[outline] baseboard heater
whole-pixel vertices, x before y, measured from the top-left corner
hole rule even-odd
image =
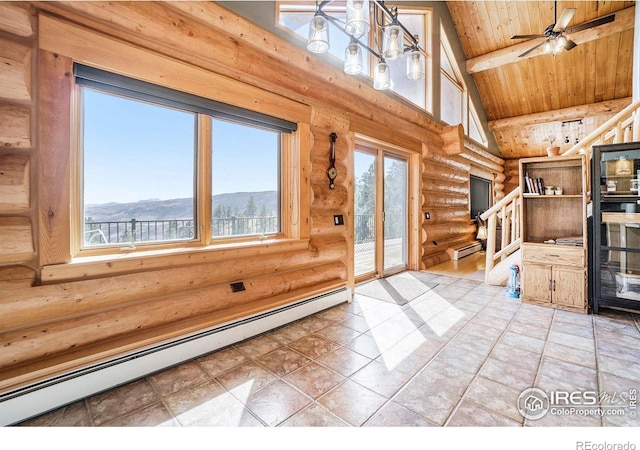
[[[453,253],[452,260],[456,261],[466,256],[470,255],[479,251],[483,248],[480,242],[474,243],[454,250]]]
[[[328,308],[351,300],[351,293],[345,286],[338,289],[284,306],[153,346],[23,387],[0,395],[0,426],[11,425],[145,376],[158,371],[203,355],[321,311]]]

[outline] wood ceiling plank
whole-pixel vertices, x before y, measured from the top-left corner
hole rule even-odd
[[[504,48],[472,58],[467,60],[466,65],[467,71],[471,73],[508,64],[519,62],[523,60],[542,56],[539,52],[535,51],[523,57],[518,56],[540,41],[539,39],[534,39]],[[631,7],[617,12],[615,20],[609,23],[575,33],[571,37],[574,42],[579,45],[633,28],[634,24],[635,11],[635,7]]]

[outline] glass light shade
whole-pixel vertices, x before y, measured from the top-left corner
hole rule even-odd
[[[488,232],[487,227],[483,225],[479,225],[476,238],[480,240],[484,240],[488,238]]]
[[[359,45],[355,42],[351,42],[345,50],[344,69],[345,73],[354,75],[356,74],[360,74],[364,68],[363,63],[362,52]]]
[[[566,43],[566,38],[562,35],[556,39],[554,46],[553,52],[554,54],[558,54],[563,50]]]
[[[403,45],[404,43],[404,34],[401,27],[396,24],[386,26],[383,37],[383,51],[382,53],[385,59],[392,60],[402,57],[404,53]]]
[[[543,52],[546,54],[547,54],[551,53],[553,48],[550,42],[548,41],[544,44],[543,48]]]
[[[358,38],[368,33],[370,28],[369,5],[369,0],[347,0],[346,11],[346,18],[345,31],[350,35]]]
[[[376,65],[374,72],[374,88],[377,90],[385,90],[389,88],[391,83],[390,80],[390,72],[389,67],[383,60],[379,60],[381,61]]]
[[[407,58],[406,69],[406,75],[407,79],[412,80],[416,80],[421,79],[425,76],[424,59],[421,54],[419,50],[412,50],[409,54]]]
[[[307,47],[308,50],[315,53],[323,53],[329,50],[329,33],[327,19],[319,15],[314,16],[309,25],[309,31]]]

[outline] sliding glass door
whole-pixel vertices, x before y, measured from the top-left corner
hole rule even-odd
[[[354,274],[357,279],[379,276],[383,276],[403,270],[408,266],[408,160],[396,155],[388,154],[383,150],[364,147],[359,147],[354,156],[355,187],[354,198]]]

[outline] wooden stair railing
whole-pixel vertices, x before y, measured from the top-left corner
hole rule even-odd
[[[487,224],[487,235],[485,273],[485,282],[487,283],[490,277],[490,273],[499,261],[503,260],[520,248],[521,239],[520,232],[520,215],[521,193],[519,186],[492,207],[480,215],[480,219]],[[579,143],[562,153],[562,155],[570,155],[580,153],[587,155],[587,160],[591,160],[591,146],[598,145],[640,141],[640,101],[637,101],[628,106],[581,140]],[[501,238],[501,248],[496,250],[497,230],[499,221],[502,225]]]
[[[563,155],[570,155],[578,153],[584,153],[587,157],[588,162],[591,158],[591,147],[595,145],[599,145],[621,143],[640,141],[640,99],[625,108],[585,137],[575,145],[561,154]]]
[[[489,209],[480,215],[480,219],[487,224],[487,235],[485,273],[485,282],[488,282],[489,274],[496,264],[520,248],[520,205],[521,201],[520,188],[518,187]],[[501,225],[501,248],[496,250],[497,230],[499,221]]]

